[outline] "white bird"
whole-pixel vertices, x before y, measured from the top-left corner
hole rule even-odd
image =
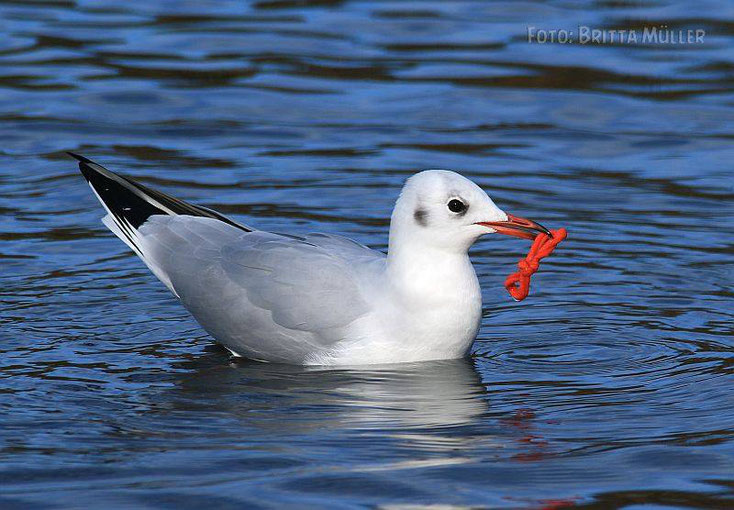
[[[212,210],[176,199],[112,172],[82,156],[70,153],[107,213],[102,222],[144,261],[153,273],[175,294],[207,332],[234,354],[256,360],[307,365],[356,365],[460,358],[468,354],[479,328],[481,316],[481,289],[467,250],[482,235],[496,232],[530,239],[549,230],[537,223],[505,213],[472,181],[452,171],[430,169],[413,175],[405,183],[392,213],[387,256],[342,236],[319,233],[299,237],[260,231],[236,222]]]

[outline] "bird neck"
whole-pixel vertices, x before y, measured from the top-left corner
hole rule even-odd
[[[392,288],[407,299],[420,301],[433,300],[440,302],[466,296],[469,291],[473,293],[478,290],[478,281],[467,252],[448,251],[424,245],[419,246],[408,243],[390,244],[387,259],[387,274]]]

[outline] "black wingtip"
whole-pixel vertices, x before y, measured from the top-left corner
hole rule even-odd
[[[66,151],[66,155],[67,154],[80,162],[89,163],[93,163],[92,161],[85,157],[75,153],[68,151]]]
[[[93,175],[100,172],[91,165],[100,166],[93,161],[85,157],[75,153],[69,151],[65,152],[79,162],[79,169],[82,174],[87,182],[91,182]]]
[[[130,178],[110,171],[99,164],[85,157],[72,152],[66,153],[78,161],[80,171],[86,180],[97,193],[98,197],[115,217],[123,218],[136,229],[152,215],[187,215],[214,218],[247,232],[253,230],[229,219],[215,211],[188,203],[142,185]]]

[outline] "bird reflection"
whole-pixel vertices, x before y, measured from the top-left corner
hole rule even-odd
[[[176,407],[206,408],[229,412],[256,425],[277,410],[281,418],[275,423],[268,423],[267,427],[284,428],[302,432],[310,428],[345,427],[363,429],[410,429],[450,427],[470,424],[480,419],[488,410],[485,388],[472,360],[462,359],[392,365],[328,368],[270,364],[232,359],[228,364],[218,347],[212,347],[205,355],[177,364],[177,368],[184,370],[174,389]]]
[[[531,409],[490,409],[489,395],[474,360],[467,359],[362,367],[305,367],[262,363],[230,358],[221,347],[211,346],[201,355],[176,363],[169,372],[173,383],[162,391],[147,393],[148,404],[143,429],[155,428],[158,438],[162,429],[174,428],[177,438],[206,438],[206,444],[229,448],[241,445],[249,449],[256,444],[259,450],[271,450],[279,456],[282,448],[308,448],[323,452],[356,452],[388,449],[380,462],[363,462],[359,454],[349,468],[354,471],[365,471],[420,468],[475,463],[484,458],[504,458],[512,462],[540,461],[552,453],[534,426],[535,417]]]

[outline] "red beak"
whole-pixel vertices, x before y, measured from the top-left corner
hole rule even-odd
[[[477,224],[489,227],[493,229],[498,233],[522,238],[532,240],[536,238],[539,233],[543,233],[552,238],[553,236],[549,230],[536,222],[531,220],[507,214],[508,220],[496,222],[478,222]]]

